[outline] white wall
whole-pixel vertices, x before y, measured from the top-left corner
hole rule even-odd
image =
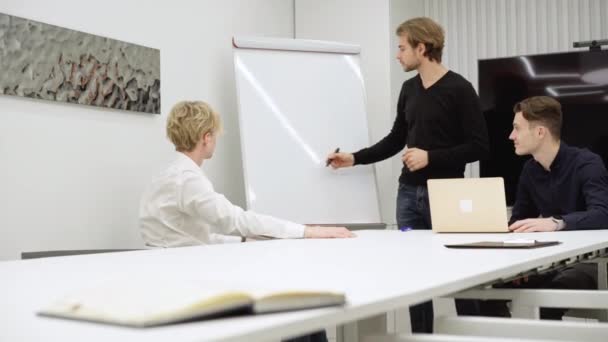
[[[40,1],[30,0],[3,0],[0,4],[0,12],[155,48],[161,49],[161,115],[143,114],[0,95],[0,260],[17,259],[22,251],[62,249],[115,248],[141,247],[137,224],[137,214],[139,197],[145,185],[172,160],[174,153],[164,134],[166,115],[173,103],[183,99],[200,99],[208,101],[222,114],[225,124],[225,135],[219,143],[216,157],[204,166],[218,190],[239,206],[245,204],[236,110],[230,36],[241,34],[293,37],[293,2],[282,0],[256,0],[145,2],[130,0],[110,0],[98,5],[72,0]]]
[[[371,139],[373,143],[381,139],[389,132],[395,117],[396,103],[402,81],[414,74],[406,75],[395,58],[398,44],[394,32],[397,25],[409,18],[422,15],[424,8],[422,0],[295,0],[295,38],[328,40],[355,43],[362,46],[361,65],[366,87],[368,119]],[[397,183],[402,163],[399,155],[385,161],[376,164],[377,180],[379,190],[381,210],[383,221],[391,224],[395,223],[395,211]]]

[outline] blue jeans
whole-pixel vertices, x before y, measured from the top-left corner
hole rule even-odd
[[[397,222],[399,228],[424,229],[426,230],[431,229],[428,193],[426,186],[415,186],[400,183],[397,196],[397,210],[396,214]],[[432,302],[431,301],[409,307],[412,332],[417,333],[432,333],[433,325],[433,315],[434,317]]]
[[[428,194],[427,186],[417,186],[402,184],[400,182],[397,197],[397,214],[396,212],[397,223],[399,228],[408,227],[412,229],[431,229],[431,223]]]
[[[408,227],[412,229],[430,230],[432,228],[431,221],[428,191],[427,186],[417,186],[402,184],[400,182],[397,197],[397,223],[399,228]],[[410,307],[410,315],[412,332],[417,333],[433,333],[433,317],[434,315],[432,303],[433,302],[429,301],[416,305]],[[479,315],[479,305],[477,300],[456,300],[455,303],[458,315]]]

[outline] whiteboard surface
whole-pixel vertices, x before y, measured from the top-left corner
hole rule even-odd
[[[234,57],[247,205],[248,209],[301,223],[339,224],[358,223],[380,223],[380,217],[374,168],[370,166],[358,166],[351,168],[335,170],[325,166],[327,154],[338,147],[343,151],[352,152],[369,145],[364,85],[357,54],[284,50],[276,49],[276,42],[271,49],[234,48]]]

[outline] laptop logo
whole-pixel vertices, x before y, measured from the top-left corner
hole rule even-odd
[[[471,213],[473,210],[473,201],[469,199],[463,199],[459,201],[459,203],[460,211],[464,213]]]

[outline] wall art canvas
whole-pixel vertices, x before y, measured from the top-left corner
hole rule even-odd
[[[160,50],[52,25],[0,13],[0,94],[21,96],[26,97],[156,114],[160,114]]]

